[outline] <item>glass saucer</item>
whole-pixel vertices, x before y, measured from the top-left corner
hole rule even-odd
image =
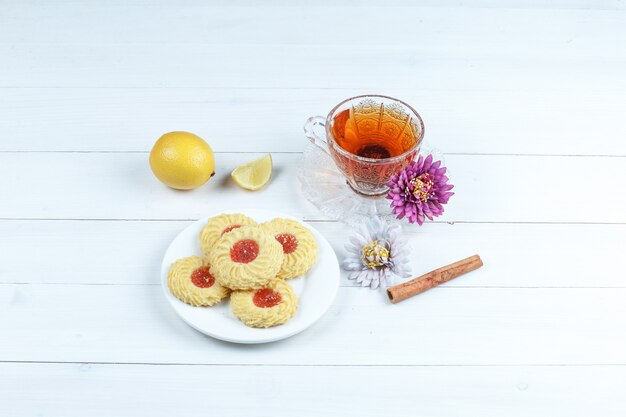
[[[374,197],[365,196],[357,193],[348,185],[345,178],[337,168],[332,159],[327,153],[316,145],[309,144],[303,153],[299,165],[297,176],[301,184],[301,190],[304,197],[313,204],[326,216],[330,219],[340,221],[353,226],[373,217],[377,217],[388,222],[396,222],[395,215],[391,214],[390,200],[385,198],[385,195]],[[432,153],[439,159],[437,153],[427,148],[422,144],[420,154]]]

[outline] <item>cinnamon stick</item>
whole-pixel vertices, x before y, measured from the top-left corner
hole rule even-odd
[[[390,302],[394,304],[421,293],[441,284],[451,280],[461,275],[479,268],[484,265],[479,255],[475,255],[437,269],[407,282],[388,288],[387,292]]]

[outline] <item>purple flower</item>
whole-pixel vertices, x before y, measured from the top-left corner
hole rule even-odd
[[[387,184],[390,190],[386,197],[391,200],[392,213],[397,215],[398,220],[406,216],[409,222],[422,225],[427,217],[431,220],[444,212],[443,206],[454,193],[449,191],[455,186],[447,183],[448,179],[445,175],[447,168],[441,166],[441,161],[434,162],[431,154],[424,159],[421,155],[416,162],[410,163],[407,167],[393,175]]]

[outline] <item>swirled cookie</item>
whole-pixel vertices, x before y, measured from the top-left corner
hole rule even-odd
[[[207,256],[211,248],[222,235],[243,226],[256,225],[257,223],[251,218],[241,214],[220,214],[220,215],[210,218],[207,223],[203,228],[200,234],[200,245],[202,252]]]
[[[254,290],[240,291],[234,291],[231,296],[231,307],[233,314],[249,327],[264,328],[275,326],[285,323],[295,314],[297,307],[297,298],[292,288],[285,281],[278,279],[273,279],[262,288]]]
[[[268,222],[261,224],[260,227],[275,238],[282,246],[284,254],[284,260],[280,270],[277,275],[278,278],[289,279],[303,274],[311,268],[317,259],[318,247],[314,236],[312,232],[297,221],[283,218],[276,218]]]
[[[169,289],[174,296],[186,303],[195,306],[211,306],[217,303],[229,294],[229,290],[220,285],[209,271],[210,267],[208,262],[205,258],[197,256],[192,256],[177,260],[171,266],[168,273],[168,285]]]
[[[260,228],[255,226],[243,226],[223,235],[215,244],[210,251],[209,258],[211,265],[211,272],[222,286],[232,289],[250,289],[263,287],[267,282],[275,277],[281,266],[284,258],[281,246],[278,242]]]

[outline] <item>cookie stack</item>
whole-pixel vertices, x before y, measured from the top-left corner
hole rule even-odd
[[[211,306],[230,296],[232,313],[248,326],[265,328],[283,324],[295,315],[298,303],[296,295],[286,280],[302,275],[316,263],[318,248],[314,236],[309,229],[294,220],[279,218],[260,224],[241,214],[221,214],[208,220],[200,234],[200,247],[204,256],[193,256],[180,259],[173,263],[168,274],[168,286],[172,294],[184,302],[196,306]]]

